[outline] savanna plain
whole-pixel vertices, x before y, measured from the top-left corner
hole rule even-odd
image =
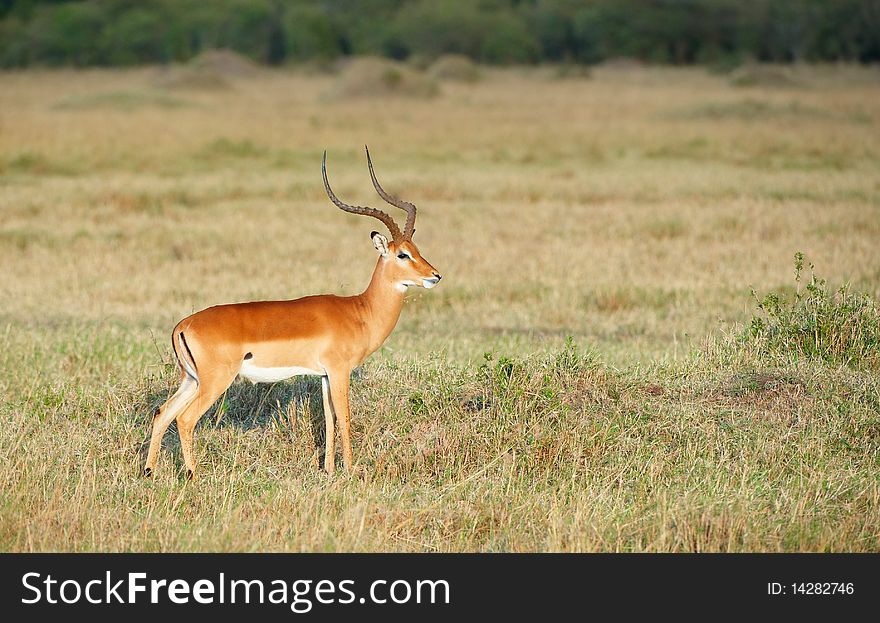
[[[169,76],[166,69],[0,72],[0,550],[23,551],[876,551],[880,548],[880,344],[876,299],[880,294],[880,73],[873,67],[752,68],[744,80],[699,69],[648,68],[617,62],[586,72],[544,67],[484,70],[465,81],[425,77],[429,88],[409,89],[409,74],[386,68],[377,74],[385,90],[359,84],[353,70],[287,69]],[[420,207],[415,241],[445,278],[433,291],[411,290],[395,333],[351,378],[355,470],[329,477],[319,469],[323,430],[320,382],[315,377],[259,386],[238,380],[202,419],[194,437],[200,477],[186,481],[175,426],[167,433],[154,478],[140,476],[152,415],[178,383],[168,335],[177,320],[215,303],[357,293],[366,286],[377,258],[368,235],[379,223],[339,211],[326,199],[319,172],[323,149],[336,194],[352,204],[381,206],[368,177],[362,145],[368,144],[383,186]]]

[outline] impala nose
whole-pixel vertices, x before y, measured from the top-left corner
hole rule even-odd
[[[433,272],[433,277],[429,278],[423,278],[423,285],[427,290],[437,285],[441,278],[441,275],[436,272]]]

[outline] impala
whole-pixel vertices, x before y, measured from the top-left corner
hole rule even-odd
[[[350,434],[349,383],[351,372],[383,344],[396,325],[408,286],[434,287],[442,276],[423,258],[413,240],[416,206],[385,193],[378,181],[367,149],[367,162],[373,186],[384,201],[407,212],[407,218],[402,232],[389,214],[378,209],[348,205],[339,200],[331,189],[326,172],[326,151],[322,161],[322,174],[326,193],[336,206],[347,212],[376,218],[386,226],[392,237],[390,243],[382,233],[373,231],[370,236],[379,256],[369,284],[362,294],[345,297],[328,294],[281,301],[262,301],[214,306],[192,314],[178,323],[172,331],[172,347],[180,370],[181,386],[155,413],[144,474],[149,477],[155,469],[162,438],[172,420],[176,420],[188,479],[194,476],[196,467],[193,455],[193,431],[199,419],[238,376],[257,382],[275,382],[298,375],[317,375],[321,377],[325,423],[324,469],[331,475],[335,470],[335,438],[334,415],[340,430],[344,468],[352,468],[352,452]]]

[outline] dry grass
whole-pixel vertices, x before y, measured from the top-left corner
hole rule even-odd
[[[0,395],[0,491],[0,548],[7,550],[877,550],[880,543],[880,399],[877,372],[765,359],[724,336],[751,314],[750,287],[763,292],[791,287],[793,253],[803,250],[833,286],[847,281],[876,298],[880,293],[877,241],[880,230],[880,90],[873,69],[797,69],[798,89],[730,85],[728,77],[689,70],[599,67],[587,79],[558,80],[549,69],[489,71],[475,84],[446,83],[435,98],[327,97],[341,78],[288,71],[229,78],[226,90],[154,91],[155,70],[0,73]],[[173,428],[153,482],[137,478],[151,411],[174,385],[167,334],[178,318],[213,303],[322,292],[352,293],[364,287],[376,259],[367,235],[373,225],[334,209],[323,194],[318,163],[325,147],[336,192],[353,203],[375,203],[361,149],[369,143],[383,185],[420,205],[417,243],[445,276],[441,288],[411,295],[396,333],[352,381],[357,475],[327,478],[316,469],[318,387],[310,381],[253,387],[236,384],[195,433],[202,480],[185,484]],[[590,356],[563,347],[567,335]]]

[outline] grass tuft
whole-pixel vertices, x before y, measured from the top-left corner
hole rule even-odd
[[[151,91],[113,91],[109,92],[71,95],[62,98],[52,105],[53,109],[62,111],[75,110],[116,110],[128,112],[144,108],[150,108],[171,109],[192,106],[187,100],[163,93]]]
[[[795,272],[796,292],[790,300],[778,293],[770,293],[760,298],[752,291],[758,309],[761,313],[752,317],[747,336],[760,352],[792,358],[823,361],[830,364],[875,369],[880,368],[880,311],[872,298],[864,294],[853,292],[847,283],[835,290],[830,289],[825,281],[815,275],[813,265],[809,264],[810,278],[808,283],[802,284],[805,256],[799,252],[795,256]]]

